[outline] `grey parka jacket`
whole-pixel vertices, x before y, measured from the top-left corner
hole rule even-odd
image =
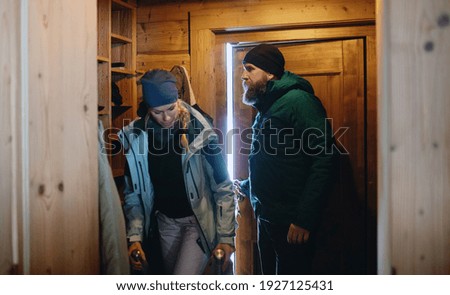
[[[207,252],[211,252],[218,243],[226,243],[234,245],[235,230],[237,226],[235,219],[235,196],[222,155],[218,148],[218,137],[211,125],[199,112],[183,102],[182,104],[191,113],[191,123],[188,128],[189,151],[184,151],[181,157],[185,184],[191,206],[201,228],[206,245],[202,245]],[[154,202],[154,191],[148,169],[148,134],[143,127],[147,126],[148,116],[144,119],[135,120],[119,132],[119,138],[124,149],[129,170],[129,175],[125,175],[124,210],[127,223],[127,237],[130,242],[137,241],[144,241],[149,232]]]

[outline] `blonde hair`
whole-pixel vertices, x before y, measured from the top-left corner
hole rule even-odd
[[[178,118],[181,124],[181,128],[186,130],[187,131],[188,125],[190,121],[190,114],[188,110],[183,105],[181,100],[178,100],[177,103],[179,109]],[[187,132],[184,132],[181,135],[181,144],[188,152],[189,150],[189,144],[187,136]]]

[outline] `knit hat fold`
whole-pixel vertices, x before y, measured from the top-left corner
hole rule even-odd
[[[282,54],[278,48],[272,45],[268,44],[260,44],[255,47],[249,51],[246,55],[243,60],[243,64],[250,63],[263,70],[269,73],[273,74],[280,79],[284,72],[285,60]]]
[[[157,107],[173,103],[177,101],[178,95],[178,90],[176,86],[177,81],[174,75],[168,71],[164,70],[157,69],[146,72],[141,79],[142,86],[143,98],[147,105],[151,108]]]

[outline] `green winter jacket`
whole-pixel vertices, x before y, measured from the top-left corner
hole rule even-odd
[[[326,112],[319,99],[315,97],[313,88],[308,81],[286,70],[280,80],[268,81],[266,94],[255,105],[258,112],[252,127],[252,143],[249,158],[249,178],[244,185],[249,184],[251,202],[257,216],[272,223],[281,224],[295,224],[312,231],[317,224],[331,180],[333,164],[332,140],[332,131],[326,117]]]

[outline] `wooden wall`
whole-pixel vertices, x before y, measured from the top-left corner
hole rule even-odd
[[[21,132],[20,123],[20,104],[18,99],[20,95],[20,1],[10,0],[0,0],[0,38],[1,42],[0,47],[0,123],[2,127],[0,131],[0,231],[1,240],[0,247],[0,274],[14,273],[13,265],[18,266],[19,255],[18,236],[18,229],[13,230],[12,225],[18,223],[12,222],[18,217],[17,205],[18,195],[21,186],[20,173],[18,169],[20,162],[18,158],[20,151]]]
[[[407,0],[389,1],[380,1],[378,21],[380,62],[378,78],[380,82],[379,113],[380,126],[379,131],[379,231],[378,272],[384,274],[450,274],[450,98],[450,2],[446,0],[416,1]]]
[[[1,219],[0,228],[2,239],[0,274],[8,273],[11,268],[11,252],[19,253],[17,272],[27,274],[94,274],[99,272],[98,220],[97,117],[96,39],[96,1],[45,0],[32,1],[0,0],[1,23],[0,34],[2,42],[0,59],[1,105],[2,132],[0,149],[1,161]],[[13,208],[16,201],[20,209],[17,215]],[[19,236],[19,244],[14,240],[14,236]]]

